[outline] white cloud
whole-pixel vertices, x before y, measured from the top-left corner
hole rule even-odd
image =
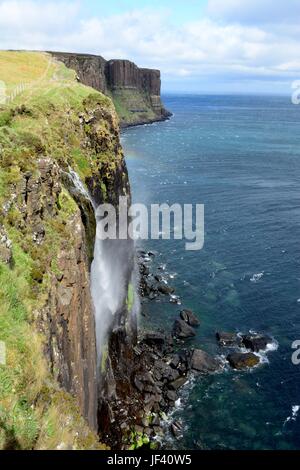
[[[300,4],[299,0],[224,0],[208,0],[207,13],[210,17],[224,21],[244,23],[253,23],[258,24],[262,23],[266,24],[270,24],[286,22],[298,23],[300,19]]]
[[[218,80],[222,77],[227,80],[242,80],[248,77],[258,80],[291,80],[300,75],[300,63],[298,59],[300,47],[300,30],[298,25],[278,22],[272,28],[261,21],[252,24],[249,19],[256,15],[263,19],[263,13],[270,4],[269,0],[210,0],[208,6],[209,17],[203,18],[178,26],[172,26],[166,13],[162,11],[138,10],[109,17],[81,17],[80,3],[71,1],[57,2],[50,1],[38,2],[33,0],[15,1],[0,1],[0,49],[26,49],[55,50],[96,53],[108,58],[127,58],[133,60],[142,66],[159,67],[168,79],[180,77],[182,81],[195,79]],[[286,7],[295,5],[294,0],[285,0]],[[272,18],[278,18],[279,10],[275,8]]]
[[[54,32],[63,28],[66,30],[69,26],[72,20],[76,18],[79,12],[79,2],[56,2],[52,1],[39,3],[33,0],[5,0],[0,3],[0,37],[4,35],[8,30],[13,31],[16,35],[32,31],[33,35],[37,32],[43,33]]]

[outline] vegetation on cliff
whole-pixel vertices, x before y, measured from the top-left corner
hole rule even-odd
[[[76,74],[47,54],[24,52],[0,52],[0,78],[6,85],[7,94],[12,96],[8,103],[0,107],[0,339],[6,346],[6,365],[0,365],[0,448],[35,449],[71,448],[102,448],[81,415],[85,414],[91,425],[95,412],[89,403],[96,399],[92,385],[84,382],[84,371],[72,370],[77,364],[85,363],[72,346],[72,334],[91,358],[95,350],[89,293],[87,293],[90,252],[94,236],[93,221],[85,219],[94,215],[73,195],[66,177],[71,166],[100,198],[104,199],[113,188],[114,176],[123,159],[118,134],[118,121],[110,99],[76,81]],[[82,327],[73,324],[76,310],[82,312],[89,344],[80,336]],[[73,279],[71,271],[77,269],[80,277]],[[73,303],[79,298],[86,304],[78,306]],[[78,283],[82,285],[82,291],[78,292]],[[61,384],[71,392],[63,391]],[[84,395],[88,387],[89,397]],[[55,298],[60,304],[53,304]]]

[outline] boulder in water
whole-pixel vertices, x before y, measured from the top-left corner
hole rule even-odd
[[[171,424],[170,429],[174,437],[178,439],[180,437],[181,437],[183,429],[182,425],[179,421],[175,421]]]
[[[190,361],[190,365],[191,369],[201,373],[209,373],[214,372],[220,369],[221,365],[220,361],[210,355],[204,351],[199,349],[195,349],[192,353],[192,355]]]
[[[200,322],[196,316],[192,311],[188,309],[185,309],[180,312],[180,316],[183,321],[184,321],[189,325],[193,327],[196,327],[200,325]]]
[[[243,344],[247,349],[251,349],[254,352],[258,352],[262,350],[262,351],[266,349],[268,344],[272,343],[272,339],[268,336],[267,335],[253,334],[248,334],[250,335],[246,335],[242,336],[242,340]]]
[[[221,346],[227,346],[231,347],[240,346],[241,344],[241,338],[235,333],[217,332],[216,335],[217,340]]]
[[[253,353],[240,353],[234,352],[236,353],[228,354],[227,359],[231,367],[235,369],[241,369],[250,368],[255,366],[259,364],[260,361],[258,356]]]
[[[173,335],[180,339],[184,339],[193,337],[196,335],[195,330],[184,321],[182,319],[178,319],[174,321],[173,331]]]
[[[165,295],[169,295],[174,293],[174,288],[171,287],[164,283],[159,283],[157,287],[157,289],[161,294]]]

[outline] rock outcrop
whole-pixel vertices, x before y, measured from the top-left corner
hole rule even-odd
[[[119,116],[121,124],[123,127],[161,121],[168,119],[172,115],[164,108],[161,98],[161,85],[160,70],[141,68],[129,60],[111,60],[107,61],[100,56],[84,54],[70,53],[50,52],[56,59],[63,62],[68,67],[76,71],[78,77],[81,82],[98,90],[112,98]]]

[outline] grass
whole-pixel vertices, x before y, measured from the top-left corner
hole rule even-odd
[[[48,449],[63,448],[84,449],[103,448],[80,415],[76,400],[60,388],[50,373],[44,356],[45,338],[35,327],[38,313],[46,303],[51,283],[51,275],[60,275],[57,260],[62,247],[67,243],[72,244],[71,222],[79,209],[66,188],[62,186],[57,199],[55,215],[44,215],[43,222],[45,237],[41,246],[33,242],[30,220],[24,223],[22,188],[25,173],[39,177],[38,161],[42,157],[52,159],[60,169],[66,170],[70,165],[84,179],[102,171],[108,179],[116,169],[116,160],[123,157],[120,149],[116,154],[117,143],[116,136],[112,136],[106,116],[110,115],[114,126],[118,125],[111,100],[90,88],[77,83],[74,72],[69,70],[62,64],[53,60],[48,54],[29,52],[0,52],[0,80],[4,81],[10,94],[20,83],[26,83],[26,88],[16,95],[15,99],[0,107],[0,223],[5,229],[13,245],[13,267],[9,267],[0,260],[0,340],[6,343],[7,365],[0,365],[0,449]],[[95,109],[102,110],[95,124],[89,123],[89,116]],[[48,197],[42,186],[41,200],[45,202]],[[100,183],[105,195],[107,190],[104,183]],[[97,139],[93,138],[96,131]]]
[[[121,123],[132,124],[145,121],[151,120],[155,120],[157,117],[153,110],[150,107],[146,97],[142,93],[138,91],[130,90],[122,89],[124,90],[117,90],[112,93],[112,98],[118,115],[120,119]]]

